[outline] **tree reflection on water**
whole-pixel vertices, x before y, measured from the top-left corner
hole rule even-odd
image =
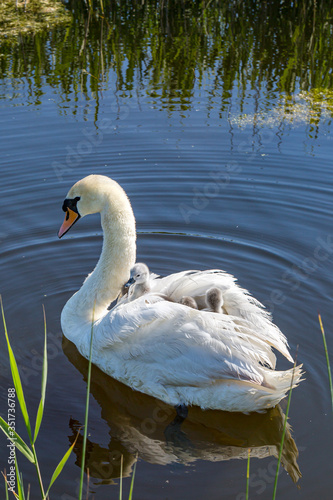
[[[278,0],[241,2],[204,1],[198,2],[167,0],[156,2],[149,0],[135,2],[128,0],[104,2],[103,13],[100,0],[95,0],[90,11],[85,3],[70,0],[65,4],[72,15],[72,22],[67,26],[0,42],[0,75],[5,79],[27,79],[29,96],[31,104],[39,104],[45,83],[57,92],[61,112],[68,113],[68,103],[82,98],[95,101],[97,114],[103,91],[113,87],[117,97],[136,98],[143,95],[149,97],[154,107],[172,112],[190,109],[195,88],[204,93],[206,109],[217,105],[221,114],[228,113],[233,93],[238,95],[240,114],[244,113],[244,103],[249,92],[254,93],[254,98],[263,100],[261,112],[271,108],[271,100],[283,95],[284,99],[289,96],[288,107],[292,105],[291,97],[303,90],[310,103],[311,112],[320,118],[322,100],[331,117],[333,52],[330,20],[333,13],[331,2],[314,1],[282,3]],[[75,113],[77,109],[72,104],[69,111]]]

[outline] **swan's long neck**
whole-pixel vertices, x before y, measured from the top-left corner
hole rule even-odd
[[[62,317],[62,323],[76,325],[91,322],[94,304],[96,300],[94,317],[96,321],[105,315],[107,307],[116,299],[122,287],[129,279],[131,267],[134,265],[136,256],[136,240],[135,219],[129,202],[127,198],[117,205],[111,195],[104,204],[101,214],[101,221],[104,235],[102,251],[98,262],[93,272],[87,277],[80,290],[72,296],[65,306]]]

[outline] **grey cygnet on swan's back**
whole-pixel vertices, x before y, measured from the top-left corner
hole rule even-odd
[[[125,287],[129,287],[128,296],[128,301],[130,302],[147,293],[151,292],[150,277],[150,273],[149,269],[147,265],[143,263],[136,263],[132,268],[130,272],[130,277],[129,281],[125,285]]]
[[[214,287],[207,290],[206,295],[206,302],[207,308],[206,310],[217,313],[223,313],[223,308],[222,310],[223,302],[222,292],[220,288]]]
[[[194,298],[190,296],[183,296],[179,302],[181,304],[185,305],[194,309],[198,309],[198,306]]]

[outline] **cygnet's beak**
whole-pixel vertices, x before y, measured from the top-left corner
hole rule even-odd
[[[61,238],[65,233],[69,231],[69,230],[73,225],[80,217],[80,215],[72,210],[68,208],[67,207],[65,218],[63,223],[58,233],[58,237]]]
[[[124,286],[126,288],[130,287],[131,284],[135,283],[135,280],[132,276]]]

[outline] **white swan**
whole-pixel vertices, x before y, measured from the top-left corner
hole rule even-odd
[[[84,357],[88,358],[93,310],[95,304],[92,362],[106,373],[137,390],[151,395],[173,405],[196,405],[206,408],[245,412],[258,411],[274,406],[284,397],[291,385],[293,370],[274,371],[276,359],[271,347],[276,348],[291,362],[286,338],[272,322],[260,303],[235,284],[235,278],[219,270],[181,272],[151,281],[152,293],[145,294],[134,301],[118,305],[110,311],[106,310],[111,300],[115,299],[128,279],[136,257],[136,235],[134,215],[129,201],[123,189],[114,181],[105,176],[91,175],[77,182],[69,191],[63,205],[66,216],[57,236],[62,237],[80,217],[99,212],[104,234],[103,246],[100,258],[93,272],[87,277],[82,286],[68,301],[62,310],[61,323],[64,335],[74,343]],[[193,296],[200,308],[204,308],[206,291],[213,286],[222,290],[226,315],[196,310],[178,303],[184,295]],[[294,370],[294,387],[301,380],[301,366]],[[159,293],[165,294],[175,302],[163,300]]]

